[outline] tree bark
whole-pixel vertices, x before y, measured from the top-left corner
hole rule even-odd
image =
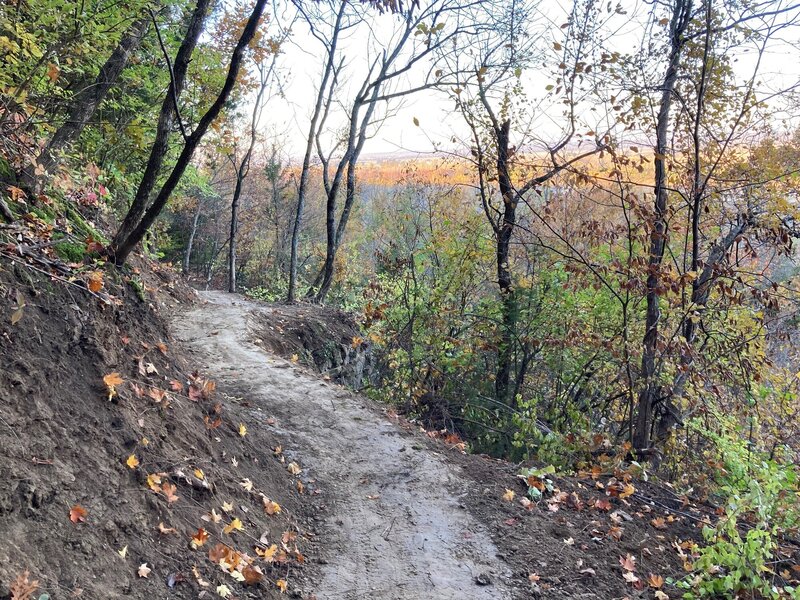
[[[134,245],[140,241],[145,233],[138,234],[137,229],[147,208],[149,199],[158,179],[168,147],[169,136],[176,116],[176,104],[181,95],[192,54],[201,35],[211,0],[198,0],[191,14],[185,35],[177,53],[171,72],[171,81],[161,107],[155,137],[145,170],[132,203],[120,227],[108,248],[109,255],[117,265],[123,264]],[[132,245],[127,243],[138,237]]]
[[[661,316],[660,303],[662,292],[661,267],[668,238],[668,220],[669,196],[666,157],[668,146],[669,123],[675,85],[678,77],[678,70],[685,42],[684,34],[690,22],[693,0],[674,0],[670,29],[670,51],[667,68],[663,82],[659,110],[656,123],[656,132],[654,193],[655,197],[653,219],[651,226],[650,243],[646,289],[646,312],[641,373],[643,384],[638,397],[638,409],[634,426],[632,444],[636,450],[646,450],[650,445],[655,408],[660,401],[661,389],[658,380],[657,357],[658,351],[659,323]]]
[[[316,101],[309,128],[309,132],[299,181],[297,202],[292,232],[290,252],[289,281],[287,301],[293,304],[296,300],[298,251],[299,241],[308,183],[311,159],[318,130],[318,124],[327,92],[328,83],[335,69],[335,58],[342,21],[348,4],[347,0],[342,0],[334,25],[326,63],[324,69],[322,82],[318,91]]]

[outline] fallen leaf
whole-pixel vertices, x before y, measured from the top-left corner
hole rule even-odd
[[[666,520],[662,517],[658,517],[651,520],[650,522],[653,527],[660,530],[664,530],[667,529]]]
[[[167,346],[164,342],[159,342],[156,346],[162,354],[166,356],[167,354]]]
[[[636,567],[636,558],[630,554],[628,554],[624,557],[619,557],[619,562],[623,569],[631,572],[635,571]]]
[[[71,508],[69,513],[69,517],[72,522],[76,524],[80,522],[84,522],[86,517],[88,514],[87,510],[81,506],[76,504]]]
[[[623,577],[627,583],[635,584],[639,582],[640,581],[638,577],[633,573],[629,571],[625,571],[623,574]]]
[[[191,542],[191,546],[193,549],[197,549],[205,544],[209,537],[208,532],[203,528],[199,528],[196,534],[192,537]]]
[[[243,524],[239,518],[234,518],[228,525],[223,528],[223,533],[228,534],[232,533],[234,531],[243,531]]]
[[[669,596],[665,593],[663,591],[657,590],[654,595],[655,599],[658,600],[669,600]]]
[[[233,503],[231,502],[223,502],[222,506],[222,510],[228,513],[232,512],[234,509]]]
[[[117,372],[113,372],[104,376],[103,379],[108,391],[108,400],[110,401],[113,397],[117,395],[116,387],[124,383],[124,381],[121,377]]]
[[[245,567],[242,571],[242,574],[244,578],[244,583],[247,585],[255,585],[259,583],[264,579],[264,575],[258,566],[251,566],[253,565]]]
[[[255,547],[256,554],[261,557],[267,562],[273,562],[275,556],[278,550],[277,544],[273,544],[268,548],[263,550],[259,547]]]
[[[278,587],[281,591],[281,593],[285,593],[288,587],[288,583],[283,579],[280,579],[276,581],[277,588]]]
[[[162,481],[162,474],[148,474],[147,479],[147,485],[153,492],[158,493],[162,491],[161,485]]]
[[[281,508],[279,504],[271,500],[264,496],[262,496],[262,500],[264,507],[265,512],[269,515],[275,515],[281,513]]]
[[[178,381],[174,379],[170,381],[170,388],[175,392],[181,392],[183,389],[183,384],[179,381]]]
[[[246,426],[242,423],[239,424],[238,432],[241,437],[243,437],[247,434],[247,430]]]
[[[137,571],[138,576],[142,578],[147,578],[151,572],[152,569],[147,566],[147,563],[142,563],[139,567]]]
[[[161,490],[164,494],[169,504],[176,502],[179,498],[175,493],[177,488],[174,484],[165,483],[161,486]]]
[[[117,551],[121,558],[125,559],[127,556],[128,551],[128,547],[126,544],[123,548]]]
[[[302,472],[302,470],[297,463],[293,462],[291,462],[287,465],[287,469],[291,474],[296,476]]]
[[[216,591],[219,596],[223,598],[227,598],[231,596],[232,594],[231,590],[229,589],[227,585],[224,584],[217,586]]]
[[[506,489],[505,492],[502,497],[504,501],[512,502],[514,499],[516,495],[515,491],[510,489]]]
[[[619,494],[619,499],[624,499],[634,494],[635,490],[634,486],[629,483],[624,485],[623,490]]]
[[[37,590],[39,586],[39,582],[36,580],[30,581],[30,572],[26,570],[17,576],[10,584],[11,600],[32,600],[34,594]]]
[[[94,271],[89,274],[88,278],[87,285],[90,291],[96,293],[102,289],[103,285],[103,275],[101,271]]]
[[[163,522],[159,522],[158,528],[160,533],[165,535],[170,534],[176,534],[178,533],[176,529],[174,528],[165,526]]]
[[[134,469],[138,467],[140,463],[138,459],[135,455],[136,454],[132,454],[126,459],[126,464],[129,468]]]
[[[197,567],[193,565],[192,572],[198,584],[202,587],[208,587],[211,585],[207,580],[203,579]]]
[[[563,543],[566,545],[570,545],[568,546],[574,545],[574,538],[570,537],[568,538],[563,540]]]
[[[201,469],[197,468],[193,472],[196,478],[202,481],[203,479],[204,481],[205,477],[204,473]]]
[[[648,577],[647,582],[651,588],[658,589],[662,587],[664,583],[664,579],[662,576],[650,573]]]
[[[253,487],[253,483],[252,482],[249,478],[246,478],[242,481],[241,481],[239,485],[244,489],[249,492],[252,491]]]

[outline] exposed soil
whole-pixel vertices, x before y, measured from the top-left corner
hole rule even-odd
[[[141,264],[138,273],[106,273],[104,301],[79,286],[55,282],[22,263],[0,262],[0,365],[0,599],[10,597],[14,580],[26,571],[39,583],[35,598],[46,592],[50,598],[195,598],[212,593],[220,585],[228,585],[238,597],[278,598],[277,579],[287,579],[290,591],[299,585],[304,568],[293,549],[304,552],[311,533],[293,477],[270,449],[277,444],[270,429],[249,421],[253,411],[240,400],[209,392],[189,398],[189,383],[197,366],[183,359],[169,334],[163,316],[194,293],[173,280],[170,274]],[[259,584],[245,588],[209,559],[208,551],[220,542],[255,557],[254,546],[266,548],[274,542],[281,548],[272,563],[258,560],[266,578]],[[164,486],[174,485],[176,500],[148,488],[147,475],[160,473]],[[111,401],[103,376],[116,371],[124,381]],[[260,493],[281,504],[281,515],[266,515]],[[195,551],[189,542],[201,527],[210,538]],[[69,515],[76,504],[88,511],[83,522],[72,523]],[[25,300],[21,320],[11,324],[19,293]],[[244,530],[225,534],[222,530],[234,518],[240,518]],[[208,430],[203,421],[206,415],[222,418],[217,428]],[[219,523],[204,519],[213,510],[222,517]],[[131,454],[140,462],[135,469],[125,463]],[[137,573],[144,562],[151,571],[146,578]],[[239,433],[239,422],[250,428],[243,438]],[[288,552],[281,547],[286,531]],[[249,478],[250,492],[240,485]],[[160,534],[159,524],[173,531]],[[230,512],[223,511],[223,503],[231,503]],[[138,290],[129,282],[135,275]]]
[[[519,467],[485,457],[464,454],[453,444],[330,380],[330,368],[314,359],[314,349],[329,347],[331,366],[347,357],[356,329],[338,313],[307,307],[273,307],[218,292],[196,295],[163,271],[141,263],[135,278],[143,283],[144,299],[124,275],[106,274],[107,302],[17,265],[1,263],[0,288],[6,314],[0,322],[0,600],[10,598],[12,581],[26,570],[52,598],[218,598],[217,586],[226,585],[236,598],[278,598],[278,581],[286,581],[290,597],[329,599],[575,599],[654,598],[647,576],[678,577],[684,574],[676,543],[697,536],[698,509],[687,507],[665,487],[635,482],[636,493],[625,499],[608,493],[609,477],[552,478],[557,489],[526,508],[521,502],[527,487],[517,476]],[[219,564],[220,543],[260,568],[265,577],[254,585],[243,585]],[[148,487],[147,474],[162,474],[162,483],[175,486],[176,501]],[[620,558],[635,557],[637,585],[624,581]],[[111,401],[103,376],[116,371],[124,381]],[[21,320],[10,324],[19,291],[26,300]],[[88,511],[84,522],[70,522],[70,509],[78,504]],[[201,527],[210,537],[196,550],[189,542]],[[266,514],[263,496],[281,505],[280,514]],[[217,382],[217,391],[197,392],[206,377]],[[306,351],[307,366],[322,370],[322,377],[291,356]],[[278,552],[271,558],[255,558],[274,544]],[[243,530],[222,531],[237,517]],[[143,562],[152,570],[146,578],[136,573]],[[133,469],[125,464],[132,453],[140,463]],[[675,599],[680,594],[665,584],[662,589]],[[160,522],[175,533],[159,533]]]
[[[313,496],[320,525],[312,555],[321,570],[303,591],[318,598],[558,598],[571,599],[652,598],[655,590],[646,583],[649,574],[681,577],[683,564],[673,543],[696,537],[700,514],[681,507],[681,501],[666,488],[637,483],[637,493],[624,499],[606,493],[609,475],[579,479],[553,478],[557,489],[543,501],[525,508],[519,502],[527,490],[514,465],[484,457],[466,455],[403,419],[344,388],[325,381],[297,364],[264,351],[263,331],[276,315],[274,308],[238,297],[212,292],[201,295],[208,302],[184,314],[175,325],[179,335],[195,352],[204,369],[218,378],[221,387],[251,402],[250,418],[279,434],[284,453],[302,467],[301,480],[318,494]],[[630,554],[636,560],[637,585],[624,581],[620,559]],[[508,489],[517,493],[513,501],[502,499]],[[663,589],[678,597],[665,583]]]
[[[270,355],[252,341],[260,316],[270,309],[230,295],[211,292],[202,295],[209,303],[186,313],[176,324],[178,335],[202,357],[204,369],[216,377],[223,388],[233,390],[252,404],[250,417],[280,434],[284,453],[303,468],[302,479],[317,495],[322,518],[317,559],[320,566],[319,577],[306,592],[319,598],[342,599],[379,598],[408,599],[512,598],[509,568],[496,557],[497,551],[483,524],[463,507],[462,496],[468,490],[452,465],[438,451],[432,451],[375,410],[369,401],[306,373],[286,360]]]
[[[263,308],[257,313],[253,341],[269,352],[310,367],[326,379],[357,389],[361,387],[364,379],[368,378],[371,365],[370,343],[362,337],[355,321],[349,313],[329,307],[305,304],[259,304]]]

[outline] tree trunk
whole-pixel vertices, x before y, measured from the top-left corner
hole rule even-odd
[[[311,120],[298,189],[298,195],[292,232],[290,251],[289,282],[287,298],[288,303],[294,303],[296,299],[297,278],[298,246],[309,176],[310,164],[317,132],[317,125],[321,115],[329,80],[335,68],[335,57],[342,21],[348,2],[343,0],[340,5],[336,21],[334,25],[330,44],[328,48],[328,56]]]
[[[666,157],[668,146],[669,123],[674,89],[678,76],[678,69],[685,41],[683,35],[691,19],[692,0],[674,0],[673,11],[670,27],[670,52],[667,69],[663,82],[660,104],[656,125],[656,133],[654,195],[654,216],[651,225],[650,244],[646,290],[646,313],[641,372],[643,383],[638,399],[638,410],[634,427],[632,444],[636,450],[649,449],[655,411],[661,395],[656,362],[658,352],[659,322],[661,317],[660,302],[662,292],[661,267],[668,237],[667,224],[669,197]]]
[[[76,140],[80,135],[111,88],[115,86],[131,55],[137,50],[147,31],[149,22],[148,18],[142,18],[134,23],[123,35],[117,46],[101,68],[93,83],[85,87],[73,97],[65,121],[52,136],[37,159],[38,171],[31,165],[23,173],[23,184],[31,189],[37,189],[42,176],[52,172],[56,166],[58,153]]]
[[[230,235],[229,241],[228,264],[228,290],[231,294],[236,292],[236,238],[238,227],[238,211],[243,179],[241,172],[237,173],[237,179],[231,204]]]
[[[498,183],[503,203],[502,221],[496,236],[496,266],[501,299],[502,315],[500,343],[498,350],[498,360],[495,383],[496,400],[511,405],[515,402],[510,396],[516,333],[518,307],[512,281],[510,266],[510,242],[516,222],[517,196],[511,181],[509,169],[509,150],[510,120],[504,120],[496,130],[497,146],[497,169]]]
[[[109,256],[119,265],[123,264],[134,245],[140,241],[145,232],[138,233],[137,229],[147,208],[149,198],[156,184],[168,147],[169,136],[176,114],[176,103],[181,95],[192,54],[201,35],[211,0],[198,0],[190,17],[186,33],[177,53],[172,69],[170,84],[160,110],[155,139],[144,172],[133,201],[122,224],[113,239],[108,249]],[[138,237],[132,245],[128,243]]]
[[[187,245],[184,256],[182,272],[183,276],[188,276],[194,240],[195,238],[201,212],[201,203],[198,197],[198,202],[197,209],[194,216]]]
[[[165,205],[181,178],[192,158],[195,150],[213,121],[217,118],[228,98],[236,82],[245,51],[255,34],[267,0],[257,0],[255,5],[233,52],[224,85],[214,102],[200,120],[196,128],[188,137],[172,171],[150,207],[136,224],[134,217],[140,210],[132,206],[124,222],[107,251],[117,265],[123,264],[133,249],[142,239]],[[198,0],[199,4],[205,3],[210,0]]]

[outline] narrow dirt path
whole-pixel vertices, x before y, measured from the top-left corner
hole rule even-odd
[[[421,445],[415,445],[399,427],[383,417],[363,398],[302,372],[283,359],[270,355],[250,341],[253,315],[271,308],[229,294],[210,292],[201,294],[201,303],[175,320],[176,333],[203,361],[210,376],[245,394],[258,416],[276,415],[286,452],[300,464],[324,494],[331,509],[321,536],[321,573],[314,592],[319,599],[512,599],[507,566],[496,558],[496,548],[482,526],[460,506],[458,490],[465,490],[450,464]]]

